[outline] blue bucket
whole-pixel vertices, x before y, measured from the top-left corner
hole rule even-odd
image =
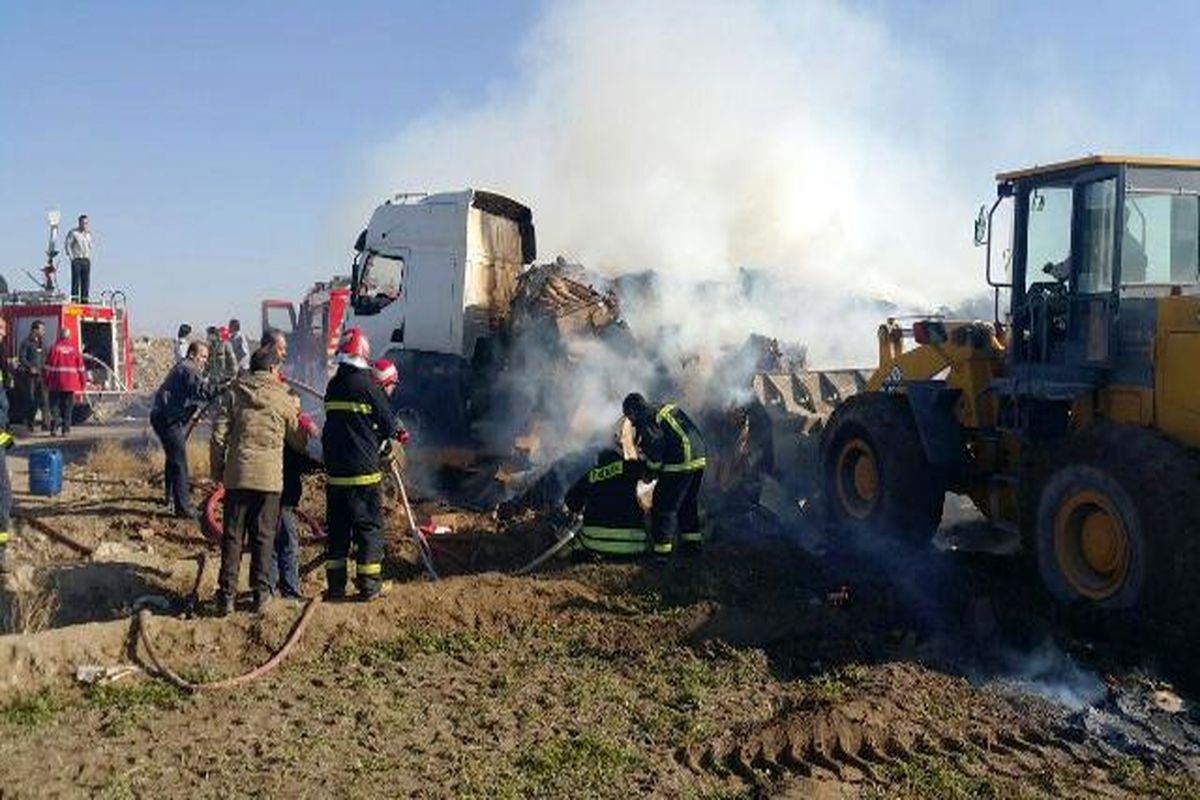
[[[29,492],[34,495],[49,496],[57,495],[62,491],[63,461],[61,452],[56,449],[38,449],[30,452],[29,459]]]

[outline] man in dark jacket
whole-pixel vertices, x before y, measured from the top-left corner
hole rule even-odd
[[[361,601],[374,599],[381,590],[384,547],[381,512],[381,447],[396,438],[398,427],[385,394],[373,379],[367,338],[355,328],[345,336],[339,348],[339,368],[328,384],[325,399],[326,419],[321,437],[327,475],[327,506],[328,536],[326,548],[327,595],[331,599],[345,598],[349,559],[352,542],[356,551],[356,584]]]
[[[37,413],[40,408],[42,415],[41,429],[47,432],[50,428],[51,416],[49,395],[45,382],[44,370],[46,355],[46,348],[44,342],[44,324],[39,320],[34,320],[29,333],[18,349],[18,361],[23,390],[22,395],[25,405],[23,410],[28,432],[33,433]]]
[[[165,455],[165,488],[168,504],[173,502],[175,516],[195,519],[199,515],[191,505],[186,448],[187,426],[194,412],[216,396],[217,390],[206,383],[204,373],[209,354],[207,345],[202,342],[193,342],[189,345],[186,358],[173,368],[155,394],[150,422],[163,447]]]
[[[621,453],[612,449],[604,449],[598,455],[596,465],[580,478],[567,493],[564,503],[571,512],[583,514],[583,525],[580,534],[580,542],[587,550],[606,556],[639,555],[647,551],[647,536],[645,526],[645,514],[638,501],[637,494],[638,481],[646,475],[644,465],[639,460],[624,460]]]
[[[698,550],[702,542],[698,500],[706,460],[704,440],[698,429],[685,412],[672,403],[653,407],[639,393],[632,393],[623,400],[623,413],[634,427],[637,447],[643,452],[649,472],[657,478],[652,500],[651,515],[651,530],[654,554],[664,556],[671,554],[677,537],[686,550]]]
[[[300,590],[299,567],[299,541],[300,525],[298,517],[298,509],[302,496],[304,474],[322,471],[324,464],[307,454],[306,440],[320,436],[320,432],[315,423],[305,414],[301,412],[299,425],[304,440],[290,439],[286,441],[283,451],[283,486],[280,498],[280,511],[275,542],[275,560],[272,565],[271,580],[273,590],[277,595],[286,599],[304,599]]]

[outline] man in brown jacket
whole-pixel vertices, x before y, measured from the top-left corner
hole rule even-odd
[[[211,435],[210,450],[212,478],[225,484],[224,528],[218,598],[219,611],[225,615],[234,609],[243,541],[248,540],[251,551],[251,582],[255,611],[261,611],[270,599],[269,565],[272,555],[283,485],[281,452],[287,440],[304,442],[299,422],[299,402],[278,378],[279,360],[273,348],[260,348],[251,356],[249,373],[233,382],[223,400]]]

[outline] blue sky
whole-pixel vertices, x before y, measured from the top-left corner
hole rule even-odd
[[[255,320],[261,296],[298,298],[310,282],[346,268],[348,216],[364,215],[379,199],[369,175],[379,148],[421,141],[405,133],[422,120],[452,126],[464,109],[519,101],[537,57],[539,21],[565,7],[512,0],[437,3],[352,0],[341,2],[33,2],[0,0],[0,273],[20,286],[22,269],[37,270],[44,241],[44,209],[59,206],[67,220],[84,211],[91,215],[98,245],[93,284],[127,289],[137,329],[162,333],[183,319],[197,326],[234,314]],[[1200,155],[1200,117],[1193,102],[1199,76],[1192,39],[1200,24],[1200,4],[1183,3],[905,2],[863,0],[843,5],[884,33],[893,49],[918,61],[915,80],[933,78],[940,96],[932,124],[985,198],[991,174],[1000,167],[1105,148]],[[398,158],[401,174],[385,176],[390,189],[419,188],[404,180],[411,163]],[[913,122],[893,113],[877,127],[899,129]],[[603,44],[619,55],[624,43],[618,34]],[[486,138],[488,118],[469,120]],[[968,231],[973,207],[958,210]],[[874,66],[867,60],[860,66],[866,81]],[[456,152],[438,154],[453,164]]]
[[[58,205],[67,219],[85,211],[91,216],[98,249],[92,284],[128,286],[136,326],[165,332],[183,317],[195,324],[229,312],[252,315],[262,289],[297,299],[308,283],[344,265],[319,263],[329,216],[355,176],[357,161],[371,144],[398,131],[413,116],[443,102],[471,102],[511,69],[514,46],[537,9],[529,3],[494,0],[466,7],[420,2],[195,2],[44,3],[0,1],[0,272],[17,285],[21,268],[36,270],[44,243],[44,210]]]

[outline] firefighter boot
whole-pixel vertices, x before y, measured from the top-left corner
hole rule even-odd
[[[355,583],[358,590],[358,599],[362,602],[369,602],[379,597],[382,587],[382,580],[377,576],[364,576],[360,575],[355,577]]]

